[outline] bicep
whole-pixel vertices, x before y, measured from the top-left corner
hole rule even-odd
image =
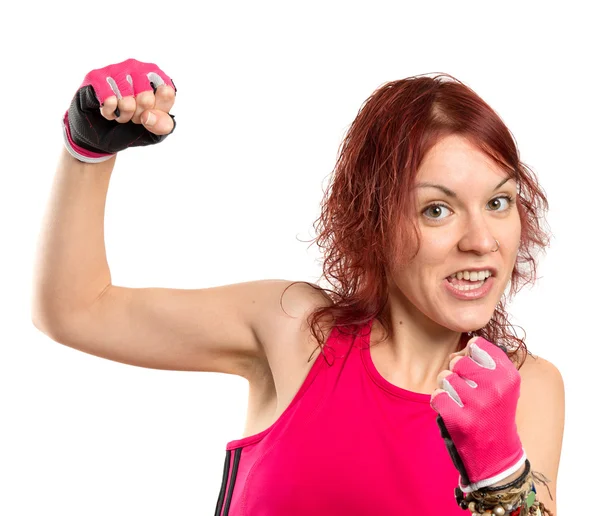
[[[273,318],[273,311],[280,310],[278,300],[285,287],[291,282],[284,280],[262,280],[200,289],[132,288],[111,285],[93,305],[81,310],[71,317],[55,340],[74,348],[106,359],[147,368],[174,370],[220,372],[247,377],[256,362],[263,359],[262,344],[256,333],[257,320]]]

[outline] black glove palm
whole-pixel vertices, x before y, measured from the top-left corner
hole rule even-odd
[[[115,95],[119,98],[124,95],[136,95],[144,91],[154,90],[162,84],[167,84],[176,89],[173,83],[156,65],[130,59],[121,63],[94,70],[87,74],[82,84],[74,96],[70,106],[63,118],[65,144],[70,153],[78,159],[85,162],[98,162],[106,160],[118,152],[130,147],[152,145],[160,142],[169,135],[157,135],[150,132],[141,124],[136,124],[132,122],[120,123],[114,120],[108,120],[101,114],[100,109],[107,97]],[[174,115],[170,115],[174,123],[172,133],[175,128]]]

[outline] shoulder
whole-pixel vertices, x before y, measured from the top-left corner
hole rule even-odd
[[[276,280],[267,285],[267,293],[263,296],[257,317],[253,323],[253,327],[264,350],[268,353],[272,346],[281,347],[281,338],[289,339],[292,335],[297,334],[300,328],[304,326],[307,318],[314,310],[332,303],[328,296],[318,286],[303,280]]]
[[[300,369],[304,368],[309,357],[318,345],[318,341],[314,335],[311,326],[311,315],[319,309],[331,306],[333,302],[323,289],[312,283],[304,281],[290,283],[290,288],[286,292],[282,304],[283,309],[290,315],[287,326],[288,338],[293,344],[294,350],[299,353],[300,363]],[[316,330],[317,334],[321,334],[321,338],[326,340],[332,328],[332,317],[328,314],[318,320]],[[313,358],[319,355],[313,354]]]
[[[263,316],[256,324],[256,333],[263,352],[263,362],[258,370],[258,381],[262,381],[267,370],[279,383],[285,382],[287,378],[294,377],[298,374],[302,375],[305,371],[309,357],[318,344],[317,339],[312,335],[309,318],[314,311],[326,306],[331,306],[332,302],[320,287],[312,283],[301,280],[296,281],[286,280],[280,283],[270,304],[263,312]],[[323,332],[326,338],[330,330],[329,316],[318,322],[317,333]]]
[[[263,359],[248,376],[249,386],[249,406],[247,428],[262,430],[274,422],[288,406],[299,389],[319,354],[315,351],[318,346],[318,341],[312,333],[309,318],[315,310],[332,304],[330,298],[316,285],[303,281],[287,281],[282,281],[276,294],[276,304],[274,299],[264,312],[255,330],[263,351]],[[322,321],[318,321],[317,334],[322,333],[323,342],[327,339],[332,327],[329,317],[324,317]]]
[[[519,370],[521,377],[521,398],[524,405],[531,409],[536,408],[537,413],[549,404],[559,404],[564,405],[564,383],[562,375],[557,366],[550,361],[540,356],[532,355],[528,354]]]
[[[313,311],[324,306],[329,306],[333,303],[330,297],[326,294],[324,289],[313,283],[305,281],[290,281],[285,289],[284,294],[285,300],[287,304],[285,308],[290,307],[296,312],[295,316],[302,318],[306,318]]]
[[[528,386],[535,389],[552,387],[555,389],[564,389],[564,384],[562,375],[557,366],[550,361],[537,355],[529,354],[525,357],[524,363],[519,370],[521,374],[522,382],[526,382]]]

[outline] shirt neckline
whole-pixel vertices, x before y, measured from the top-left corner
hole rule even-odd
[[[372,318],[367,325],[367,331],[361,335],[361,356],[366,369],[372,380],[380,387],[391,394],[400,397],[410,400],[430,405],[431,395],[424,393],[419,393],[402,388],[390,382],[381,375],[374,364],[371,354],[371,332],[374,321]]]

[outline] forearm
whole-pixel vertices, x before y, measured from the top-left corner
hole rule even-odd
[[[59,162],[39,235],[34,272],[32,299],[32,318],[36,326],[42,330],[50,330],[61,321],[64,316],[93,303],[94,299],[111,281],[104,240],[104,215],[108,187],[116,157],[94,164],[80,162],[63,149]]]

